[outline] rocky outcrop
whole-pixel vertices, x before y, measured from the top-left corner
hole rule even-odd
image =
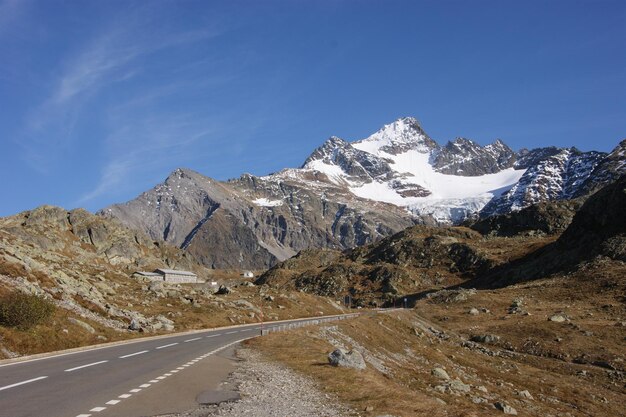
[[[278,264],[259,277],[255,283],[276,288],[291,288],[313,294],[340,298],[349,294],[356,305],[375,305],[394,298],[402,294],[418,292],[422,289],[437,283],[452,282],[459,277],[472,277],[476,274],[489,268],[494,261],[479,249],[481,237],[478,233],[465,228],[415,226],[371,245],[347,250],[341,254],[310,251]]]
[[[521,210],[466,222],[466,225],[484,235],[495,236],[507,236],[541,234],[553,235],[562,233],[570,224],[576,212],[584,202],[581,198],[574,200],[564,200],[538,203],[522,209]]]
[[[626,206],[626,175],[623,175],[614,183],[603,188],[588,198],[572,219],[571,223],[555,242],[512,262],[497,267],[476,279],[472,285],[486,287],[500,287],[548,276],[557,273],[567,273],[603,259],[626,262],[626,219],[623,213]]]

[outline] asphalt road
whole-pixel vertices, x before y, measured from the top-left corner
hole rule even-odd
[[[256,324],[242,327],[209,330],[196,333],[142,341],[78,352],[69,353],[33,360],[0,365],[0,417],[82,417],[115,414],[115,407],[119,404],[132,401],[143,391],[175,384],[168,381],[176,381],[177,389],[185,380],[184,375],[204,363],[219,352],[241,341],[261,334],[261,325]],[[166,395],[156,400],[166,403],[169,399]],[[278,324],[266,323],[266,329]],[[304,318],[291,323],[309,321]]]

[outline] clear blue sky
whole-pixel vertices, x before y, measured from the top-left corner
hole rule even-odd
[[[364,137],[400,116],[416,116],[429,134],[441,144],[460,135],[485,144],[500,137],[513,148],[553,145],[608,151],[626,136],[626,1],[503,1],[322,1],[120,1],[0,0],[0,173],[3,179],[0,215],[9,215],[44,203],[96,210],[112,203],[126,201],[163,180],[176,167],[187,167],[221,180],[249,172],[260,175],[301,164],[309,153],[332,134],[352,141]]]

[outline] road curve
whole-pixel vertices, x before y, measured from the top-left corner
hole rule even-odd
[[[261,325],[257,324],[215,329],[151,339],[77,352],[65,353],[47,357],[0,365],[0,417],[93,417],[123,401],[132,401],[133,394],[147,389],[156,384],[167,384],[168,377],[181,373],[218,351],[249,338],[261,335]],[[319,318],[294,320],[289,323],[305,323]],[[264,328],[278,327],[279,323],[266,323]]]

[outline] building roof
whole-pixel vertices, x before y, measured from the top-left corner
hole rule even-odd
[[[136,274],[144,276],[151,276],[149,277],[156,276],[162,276],[162,274],[154,272],[138,271],[137,270]]]
[[[166,269],[157,269],[154,271],[163,274],[172,274],[179,275],[192,276],[196,276],[196,274],[192,272],[180,270]]]

